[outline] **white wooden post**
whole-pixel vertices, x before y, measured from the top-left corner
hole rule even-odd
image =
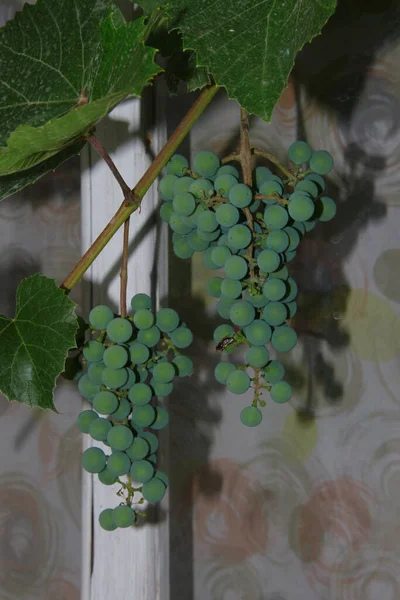
[[[83,486],[83,557],[82,600],[168,600],[168,497],[162,501],[162,523],[147,523],[141,527],[105,532],[98,526],[98,516],[102,509],[118,505],[117,486],[107,487],[101,484],[96,477],[85,474]],[[132,99],[119,105],[97,129],[96,134],[108,150],[128,184],[132,187],[152,161],[145,148],[144,133],[152,135],[151,149],[156,154],[166,140],[166,128],[158,124],[156,130],[143,132],[143,122],[151,112],[151,96],[146,94],[144,100]],[[146,196],[140,211],[136,211],[131,218],[128,299],[136,292],[156,294],[157,300],[166,294],[167,278],[167,240],[165,228],[160,226],[155,209],[159,199],[154,184]],[[88,248],[118,208],[122,200],[122,193],[106,164],[98,158],[92,148],[87,147],[82,156],[82,229],[83,251]],[[122,228],[95,261],[86,276],[86,315],[92,306],[103,303],[118,311],[119,300],[119,276],[122,248]],[[157,264],[157,281],[152,281],[153,266]],[[161,451],[168,446],[161,443]],[[165,456],[162,464],[165,470]]]

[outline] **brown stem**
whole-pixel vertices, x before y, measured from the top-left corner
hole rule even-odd
[[[131,202],[124,201],[111,220],[69,274],[60,287],[68,293],[73,288],[116,232],[133,212],[138,209],[144,196],[165,165],[172,156],[195,123],[218,91],[217,85],[205,88],[157,156],[146,172],[131,192]]]
[[[85,137],[87,140],[106,163],[110,169],[121,188],[123,192],[126,201],[129,202],[132,200],[132,194],[131,190],[128,185],[123,178],[120,172],[113,161],[106,149],[103,145],[98,138],[91,134]]]
[[[126,317],[127,311],[127,305],[126,298],[127,294],[128,272],[128,258],[129,236],[130,217],[124,222],[123,239],[123,249],[121,270],[120,277],[120,311],[121,317]]]
[[[251,188],[252,186],[252,159],[249,135],[249,124],[247,111],[241,107],[240,143],[240,159],[243,175],[243,182]],[[248,226],[252,233],[252,239],[253,241],[254,227],[253,218],[250,209],[247,207],[243,209],[245,214]],[[252,240],[247,253],[251,260],[253,256],[254,245]],[[250,261],[250,276],[252,280],[254,277],[254,268]]]
[[[233,162],[236,161],[240,162],[240,154],[236,152],[234,152],[226,156],[221,159],[221,164],[223,165],[229,162]]]
[[[286,177],[290,180],[289,185],[293,186],[296,182],[296,179],[292,173],[285,167],[279,161],[275,156],[268,152],[263,151],[257,148],[253,147],[251,150],[253,155],[261,157],[266,159],[276,165]]]

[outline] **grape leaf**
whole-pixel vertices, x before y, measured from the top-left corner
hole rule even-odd
[[[159,2],[169,14],[174,27],[182,32],[184,49],[196,51],[197,66],[205,66],[218,85],[225,87],[229,97],[235,99],[250,112],[268,120],[279,97],[285,87],[297,53],[306,43],[319,33],[325,23],[335,10],[337,0],[259,0],[255,2],[244,2],[240,0],[190,0],[168,0],[168,3]],[[139,0],[139,4],[147,11],[155,5],[154,0]]]
[[[53,393],[57,376],[63,372],[69,349],[75,347],[75,338],[78,327],[78,321],[75,315],[75,303],[70,300],[63,291],[59,289],[53,279],[37,274],[23,280],[18,287],[16,298],[16,311],[14,320],[0,314],[0,391],[11,401],[18,401],[32,407],[49,408],[55,410],[53,402]]]
[[[43,176],[49,172],[54,170],[67,160],[80,153],[84,145],[84,142],[76,142],[50,158],[40,163],[29,169],[8,175],[0,176],[0,201],[28,186],[34,183]]]
[[[38,0],[35,5],[25,4],[24,8],[0,30],[0,175],[7,175],[27,169],[49,158],[79,139],[85,134],[118,103],[130,94],[139,96],[143,88],[161,69],[154,62],[155,49],[144,45],[145,21],[144,17],[128,24],[114,3],[106,0]]]

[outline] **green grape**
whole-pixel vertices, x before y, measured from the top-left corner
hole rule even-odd
[[[193,226],[193,227],[197,227],[197,222],[198,218],[206,209],[206,208],[203,204],[199,204],[196,209],[194,213],[189,217],[188,218],[191,222]]]
[[[285,305],[281,302],[277,302],[273,301],[275,302],[270,302],[265,306],[262,314],[262,318],[270,325],[275,327],[282,324],[287,318],[287,309]]]
[[[98,474],[98,478],[101,483],[105,485],[112,485],[117,482],[117,477],[110,472],[107,467],[105,469]]]
[[[226,381],[226,385],[231,392],[235,394],[243,394],[249,389],[250,385],[250,379],[246,372],[242,370],[235,370],[229,373]]]
[[[286,352],[292,350],[295,346],[297,342],[297,335],[295,330],[285,325],[281,325],[283,326],[276,327],[272,335],[271,342],[273,347],[278,351],[282,352]]]
[[[316,224],[316,220],[312,220],[304,222],[305,228],[307,233],[308,232],[312,230],[313,230]]]
[[[132,370],[132,368],[126,368],[126,370],[128,374],[128,378],[126,382],[120,389],[122,391],[128,391],[137,380],[139,375],[137,371]]]
[[[109,432],[107,436],[107,440],[113,450],[119,451],[123,451],[127,449],[132,444],[133,440],[133,434],[130,428],[126,425],[118,424],[113,427]],[[132,421],[133,419],[133,413],[132,415]]]
[[[254,321],[244,328],[244,333],[248,341],[254,346],[263,346],[269,342],[271,338],[272,334],[272,330],[270,326],[263,320],[259,319],[255,319]]]
[[[218,170],[216,174],[216,178],[220,176],[220,175],[229,174],[233,175],[238,180],[240,176],[239,171],[234,166],[230,165],[222,165]]]
[[[275,272],[269,274],[269,277],[282,279],[285,280],[289,277],[289,275],[288,270],[286,266],[284,266],[279,269],[280,270],[274,271]]]
[[[240,420],[245,426],[252,427],[256,426],[260,424],[262,420],[262,414],[258,407],[250,406],[243,409],[240,414]]]
[[[242,286],[240,281],[231,279],[223,279],[221,286],[221,293],[222,295],[232,299],[237,299],[242,293]]]
[[[329,221],[335,217],[337,209],[335,201],[331,198],[326,196],[322,196],[317,203],[317,217],[321,222],[325,222]]]
[[[273,250],[267,249],[261,251],[257,258],[257,264],[261,270],[265,273],[269,273],[274,271],[278,269],[280,265],[281,260],[279,254]]]
[[[299,192],[295,191],[290,197],[288,207],[288,211],[290,215],[293,220],[302,222],[312,217],[315,209],[315,206],[311,198],[304,192]]]
[[[134,440],[132,445],[125,452],[132,461],[140,460],[146,457],[150,452],[150,446],[146,439],[142,438],[144,437],[137,436]]]
[[[221,297],[221,298],[217,305],[217,313],[224,319],[229,319],[230,317],[230,310],[233,305],[236,301],[234,299],[230,299],[226,297]]]
[[[259,193],[263,196],[271,196],[275,194],[282,196],[284,189],[283,184],[273,180],[269,180],[264,182],[259,189]],[[262,201],[267,204],[273,204],[277,201],[273,198],[263,198]]]
[[[143,293],[139,293],[135,295],[134,295],[131,300],[131,307],[133,312],[136,312],[137,310],[146,309],[151,309],[151,299],[147,294]]]
[[[285,374],[285,369],[283,365],[279,362],[275,360],[271,360],[268,364],[264,370],[263,374],[265,381],[272,384],[276,383],[282,380]]]
[[[263,293],[268,300],[273,301],[279,301],[284,297],[287,292],[287,288],[286,284],[283,280],[276,278],[271,278],[273,279],[268,278],[263,287]]]
[[[103,384],[102,383],[101,375],[103,370],[104,370],[105,366],[103,362],[98,362],[100,363],[91,363],[88,367],[88,376],[93,383],[99,385]]]
[[[215,379],[221,384],[226,385],[227,379],[230,373],[237,370],[236,369],[235,365],[229,362],[221,362],[215,366],[214,373]]]
[[[221,290],[222,278],[220,277],[215,277],[207,281],[206,287],[207,293],[211,296],[215,298],[219,298],[221,295]]]
[[[156,452],[158,448],[159,444],[159,443],[158,439],[156,435],[150,432],[141,432],[140,436],[148,442],[150,449],[150,453],[152,454]]]
[[[129,356],[127,350],[122,346],[115,345],[107,348],[104,353],[104,358],[103,358],[105,366],[111,369],[119,369],[125,366],[129,360]]]
[[[290,252],[296,249],[298,246],[300,242],[301,238],[299,233],[294,227],[288,226],[283,231],[288,235],[289,239],[289,245],[286,250]]]
[[[226,261],[232,254],[231,250],[226,246],[220,245],[222,246],[216,246],[212,248],[211,257],[214,263],[220,267],[223,267]]]
[[[144,330],[148,329],[154,325],[154,315],[150,310],[146,309],[141,309],[134,313],[133,320],[135,325],[139,330],[144,329]]]
[[[145,383],[149,375],[149,371],[146,369],[144,365],[137,365],[135,369],[137,374],[137,376],[136,381],[137,381],[141,383]]]
[[[235,248],[242,249],[247,248],[251,242],[252,238],[252,233],[249,227],[242,224],[238,224],[229,229],[228,235],[228,239],[229,245]]]
[[[287,210],[282,206],[278,205],[267,206],[264,212],[264,221],[267,228],[271,230],[282,229],[286,226],[288,221],[289,217]]]
[[[220,166],[220,161],[217,155],[212,152],[208,151],[200,151],[194,156],[193,165],[193,171],[204,177],[213,177],[216,173]]]
[[[218,228],[218,223],[216,219],[216,216],[214,212],[210,210],[204,210],[199,216],[197,220],[197,225],[198,229],[207,232],[213,232]]]
[[[322,176],[316,173],[311,173],[307,175],[306,174],[305,180],[308,180],[313,182],[319,187],[320,191],[324,191],[326,186],[325,187],[325,182]]]
[[[301,180],[296,186],[295,190],[296,192],[300,191],[307,192],[311,197],[315,199],[319,195],[319,191],[318,187],[316,183],[310,180]]]
[[[214,189],[213,185],[209,180],[205,179],[198,179],[193,181],[189,189],[189,192],[198,199],[208,198],[212,194],[214,193]]]
[[[128,371],[126,368],[116,369],[110,369],[106,367],[102,372],[102,380],[103,384],[107,387],[116,389],[120,388],[125,385],[128,379]]]
[[[233,304],[230,311],[230,318],[233,323],[238,326],[243,327],[250,324],[254,320],[255,316],[255,310],[254,306],[250,303],[245,301],[238,301]]]
[[[121,505],[113,509],[113,520],[116,525],[121,528],[125,528],[129,527],[133,525],[135,521],[135,513],[133,509],[129,506],[125,505]]]
[[[171,393],[173,389],[173,385],[171,382],[167,383],[164,383],[156,382],[153,377],[150,381],[150,384],[153,390],[154,390],[154,394],[159,397],[165,397],[171,394]]]
[[[127,418],[131,411],[132,407],[129,401],[125,398],[121,397],[119,400],[119,405],[117,409],[112,415],[112,419],[114,420],[121,421]]]
[[[169,422],[169,416],[167,410],[164,408],[159,406],[156,410],[156,417],[155,421],[151,424],[151,428],[155,430],[160,430],[167,426]]]
[[[216,219],[219,224],[224,227],[231,227],[237,223],[238,223],[240,216],[239,210],[234,206],[228,203],[219,205],[215,212]]]
[[[265,181],[269,180],[272,174],[272,173],[270,169],[264,166],[257,166],[254,172],[255,174],[255,181],[257,188],[261,188],[260,187]]]
[[[284,252],[288,248],[289,244],[289,238],[287,232],[284,230],[275,230],[268,233],[266,241],[266,245],[268,249],[274,250],[276,252]]]
[[[160,340],[160,331],[157,326],[153,326],[148,329],[143,329],[138,332],[137,341],[142,344],[150,348],[156,346]]]
[[[300,165],[310,161],[312,154],[312,150],[310,146],[307,142],[301,141],[296,141],[289,147],[288,152],[289,159],[296,165]]]
[[[89,431],[88,432],[91,437],[95,440],[100,441],[106,441],[108,433],[112,427],[112,423],[107,419],[100,417],[94,420],[93,420],[89,427]]]
[[[169,223],[172,213],[174,212],[173,207],[171,202],[165,202],[161,205],[160,210],[160,217],[163,222]]]
[[[107,329],[107,334],[111,341],[121,343],[126,342],[131,337],[133,333],[133,329],[130,321],[124,318],[118,317],[109,322]]]
[[[85,450],[82,455],[82,466],[87,472],[92,473],[99,473],[105,468],[106,464],[106,456],[100,448],[92,447]]]
[[[214,188],[217,194],[225,198],[228,198],[231,188],[238,183],[237,179],[234,175],[228,174],[219,175],[215,180],[214,184]]]
[[[251,367],[256,368],[262,368],[268,363],[269,359],[269,353],[267,349],[263,346],[253,346],[247,350],[245,360]]]
[[[280,381],[274,384],[273,384],[270,392],[272,400],[278,403],[285,403],[289,401],[292,395],[292,389],[289,383],[285,381]]]
[[[329,173],[332,169],[334,165],[333,159],[330,153],[326,151],[317,151],[313,153],[310,162],[310,169],[316,173],[320,175],[325,175]]]
[[[141,427],[146,427],[153,423],[156,417],[155,409],[150,405],[148,404],[144,406],[135,406],[133,410],[131,419],[134,424]]]
[[[160,180],[158,188],[160,195],[163,200],[170,201],[173,199],[174,193],[174,184],[178,178],[172,174],[168,174]]]
[[[156,465],[157,461],[157,458],[155,454],[152,454],[148,456],[147,459],[150,462],[154,465]]]
[[[107,467],[111,474],[117,477],[125,475],[129,472],[131,465],[131,461],[126,452],[120,451],[115,451],[108,457]]]
[[[191,193],[187,192],[183,192],[175,196],[172,203],[174,211],[180,215],[189,216],[194,213],[196,206],[195,198]]]
[[[175,347],[182,349],[187,348],[193,341],[193,335],[189,328],[185,326],[181,326],[174,330],[171,334],[171,340]]]
[[[288,288],[288,292],[285,298],[285,303],[292,302],[296,297],[298,292],[298,288],[296,283],[294,279],[290,276],[287,281]]]
[[[83,349],[83,355],[87,361],[92,362],[98,362],[102,360],[105,349],[102,343],[96,341],[90,340],[85,345]]]
[[[305,231],[306,233],[306,229],[304,223],[305,222],[296,221],[294,221],[292,225],[292,226],[299,234],[304,235]]]
[[[182,355],[177,355],[172,361],[176,368],[178,376],[182,377],[191,375],[193,368],[193,362],[188,356]]]
[[[230,279],[234,279],[239,280],[243,279],[247,273],[248,269],[248,264],[246,260],[242,257],[238,256],[232,256],[225,262],[224,269],[226,274]]]
[[[189,176],[183,176],[174,182],[174,197],[179,194],[184,193],[189,191],[190,187],[194,180]]]
[[[89,427],[92,421],[98,418],[98,416],[96,412],[92,410],[86,410],[81,412],[78,416],[77,420],[77,424],[79,429],[82,433],[88,433],[89,429]]]
[[[192,250],[198,252],[202,252],[206,250],[209,246],[210,245],[209,241],[201,239],[197,230],[193,230],[188,234],[187,239],[187,243]]]
[[[79,378],[78,383],[78,389],[81,395],[88,400],[92,400],[95,395],[100,391],[100,386],[92,382],[87,374],[85,374]]]
[[[294,300],[286,304],[288,310],[289,316],[289,318],[293,318],[295,315],[297,311],[297,304]]]
[[[175,371],[174,367],[171,363],[167,362],[163,362],[156,365],[153,370],[153,377],[157,382],[162,383],[167,383],[171,382],[175,375]]]
[[[130,470],[130,474],[133,480],[136,482],[144,483],[148,481],[153,477],[154,473],[154,467],[149,461],[145,460],[138,460],[133,463]]]
[[[194,225],[188,222],[189,217],[184,217],[186,216],[179,215],[174,211],[173,211],[169,220],[169,224],[172,230],[177,233],[184,235],[188,234],[194,227]]]
[[[156,471],[155,473],[155,477],[163,482],[165,486],[168,486],[169,484],[169,479],[167,475],[164,472],[160,471]]]
[[[147,346],[143,344],[138,342],[133,342],[135,343],[130,344],[129,349],[130,353],[130,357],[133,364],[143,364],[148,360],[150,356],[150,352]]]
[[[258,209],[261,203],[262,202],[258,199],[255,199],[249,206],[249,210],[253,213],[255,213]],[[257,225],[259,224],[255,224],[255,229],[257,229]]]
[[[153,503],[161,501],[165,494],[166,490],[166,486],[162,480],[154,476],[154,478],[144,483],[142,487],[142,494],[144,499],[149,502]]]
[[[179,154],[174,154],[168,162],[166,166],[166,170],[168,174],[175,175],[179,177],[183,175],[185,171],[183,170],[188,168],[188,163],[187,159],[183,156]]]
[[[241,183],[237,183],[232,186],[229,192],[229,201],[235,206],[239,208],[244,208],[250,205],[253,199],[253,194],[251,188],[245,184]]]
[[[284,262],[288,263],[293,260],[296,256],[297,252],[295,251],[290,251],[292,252],[287,251],[283,256],[284,258]]]
[[[100,305],[95,307],[90,311],[89,316],[89,323],[93,329],[100,330],[104,330],[112,319],[114,318],[114,314],[108,306]]]
[[[216,241],[220,237],[221,233],[219,226],[215,230],[211,232],[205,231],[197,227],[197,231],[199,238],[210,243]]]
[[[107,508],[102,511],[99,515],[99,523],[102,528],[103,529],[107,531],[113,531],[118,528],[117,527],[113,520],[113,510],[109,508]]]
[[[223,339],[227,337],[232,337],[236,334],[232,326],[227,324],[223,324],[218,326],[215,330],[213,334],[213,338],[214,340],[217,344]]]
[[[148,404],[151,400],[153,394],[151,388],[147,384],[143,383],[138,383],[133,385],[131,389],[129,390],[128,397],[131,402],[136,405],[143,406]]]
[[[268,301],[263,294],[258,294],[260,293],[254,294],[252,295],[249,290],[246,290],[244,297],[244,301],[245,300],[249,302],[254,306],[258,308],[264,307],[268,302]]]
[[[170,308],[162,308],[157,312],[156,319],[156,324],[160,331],[167,333],[173,331],[179,324],[179,317],[176,311]]]

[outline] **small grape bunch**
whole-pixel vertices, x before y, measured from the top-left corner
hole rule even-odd
[[[168,412],[156,399],[168,396],[172,391],[174,378],[188,376],[192,373],[193,365],[191,358],[179,352],[191,344],[193,337],[191,331],[180,319],[176,311],[169,308],[162,308],[155,314],[151,309],[151,299],[147,294],[139,293],[132,297],[131,304],[133,315],[127,318],[114,315],[110,308],[102,305],[94,307],[89,314],[89,322],[94,337],[85,343],[82,354],[84,371],[78,382],[79,391],[93,406],[88,410],[83,410],[78,417],[78,428],[103,446],[86,448],[82,456],[82,466],[88,472],[97,475],[101,483],[107,485],[120,484],[118,495],[125,500],[114,509],[107,508],[98,516],[101,527],[109,531],[134,525],[142,513],[132,505],[159,502],[164,496],[168,482],[168,476],[157,468],[158,439],[156,433],[168,424]]]
[[[195,252],[202,252],[205,266],[217,272],[207,283],[207,293],[218,300],[217,311],[220,317],[231,323],[218,326],[213,334],[218,350],[228,354],[240,344],[248,345],[245,364],[238,366],[223,360],[215,369],[215,376],[218,382],[227,386],[232,393],[243,394],[251,387],[255,388],[253,404],[241,411],[241,421],[249,427],[261,423],[263,413],[258,409],[266,404],[261,397],[262,390],[267,390],[274,402],[283,403],[291,399],[292,391],[290,384],[284,380],[285,372],[283,364],[271,356],[272,352],[288,352],[296,346],[297,336],[290,323],[297,311],[297,284],[289,274],[287,266],[295,257],[302,237],[314,228],[318,221],[327,222],[336,215],[336,204],[325,192],[326,185],[323,177],[333,169],[333,158],[327,151],[313,151],[308,143],[299,141],[291,145],[288,151],[290,170],[284,169],[286,177],[281,177],[265,166],[257,166],[253,172],[253,186],[242,183],[240,169],[231,164],[221,165],[220,159],[212,152],[202,151],[196,154],[191,169],[184,156],[174,155],[166,167],[167,174],[160,181],[159,190],[162,201],[161,218],[168,222],[173,232],[173,246],[175,254],[182,259],[190,259]],[[254,377],[249,377],[248,368],[254,369]]]

